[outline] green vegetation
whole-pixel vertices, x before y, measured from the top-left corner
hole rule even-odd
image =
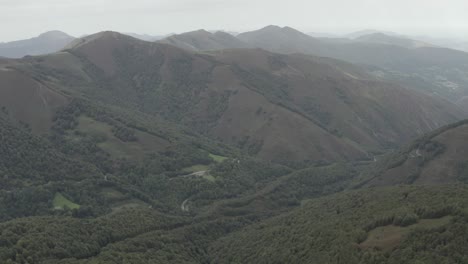
[[[466,186],[408,186],[419,180],[426,166],[451,150],[448,143],[428,136],[375,162],[352,162],[367,155],[361,149],[372,149],[380,153],[393,143],[374,136],[393,138],[398,142],[413,128],[413,122],[400,124],[388,110],[397,108],[378,101],[394,93],[373,94],[381,88],[368,81],[344,78],[334,65],[349,68],[349,72],[359,77],[360,72],[353,66],[317,59],[273,54],[263,51],[226,51],[224,55],[188,53],[171,47],[142,42],[107,32],[103,38],[124,41],[111,50],[98,49],[95,55],[109,54],[108,60],[96,60],[86,54],[87,50],[73,49],[68,52],[66,66],[47,57],[22,59],[14,67],[54,94],[62,95],[64,101],[50,107],[50,125],[43,134],[35,133],[29,124],[16,119],[7,107],[0,107],[0,263],[26,264],[169,263],[387,263],[467,263],[468,211],[468,190]],[[363,126],[347,131],[351,119],[337,119],[339,110],[362,117]],[[459,181],[466,182],[467,165],[462,156],[452,168]],[[253,52],[267,63],[261,67],[237,60]],[[392,187],[364,189],[377,181],[383,185],[400,185]],[[390,169],[411,168],[404,173],[386,174]],[[359,134],[364,144],[357,144],[350,134]],[[434,112],[420,104],[425,116]],[[460,133],[460,147],[467,133]],[[332,100],[322,102],[320,94]],[[232,81],[243,85],[223,85]],[[251,99],[252,106],[243,104]],[[244,108],[245,112],[231,113]]]
[[[410,225],[406,226],[390,225],[386,226],[378,227],[368,232],[366,240],[360,243],[359,242],[359,247],[366,250],[380,250],[386,252],[390,252],[399,246],[399,245],[403,239],[419,229],[426,230],[431,229],[442,228],[445,226],[450,224],[452,220],[452,216],[445,216],[445,217],[433,219],[422,219]]]
[[[191,173],[203,171],[207,171],[209,168],[209,166],[205,165],[192,165],[194,166],[187,167],[181,170],[188,173]]]
[[[270,263],[274,262],[287,263],[366,263],[438,263],[463,263],[468,260],[464,250],[466,243],[464,238],[468,232],[468,202],[468,191],[467,187],[422,187],[402,186],[393,188],[366,189],[350,192],[344,192],[330,196],[311,200],[292,212],[248,227],[219,240],[212,244],[213,261],[219,263],[240,263],[251,262]],[[392,224],[398,217],[409,215],[416,215],[416,222],[412,221],[396,226]]]
[[[207,180],[213,182],[217,179],[216,178],[210,174],[209,173],[205,173],[202,177]]]
[[[220,163],[221,162],[222,162],[228,158],[223,156],[212,154],[210,152],[209,157],[211,158],[216,162]]]
[[[81,206],[75,203],[74,203],[65,197],[60,193],[56,193],[53,200],[53,208],[62,210],[65,209],[79,209],[80,207]]]

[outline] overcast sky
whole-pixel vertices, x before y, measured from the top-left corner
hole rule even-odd
[[[462,37],[468,39],[468,0],[0,0],[0,41],[7,41],[31,37],[43,32],[55,29],[63,31],[75,36],[79,36],[105,30],[153,34],[178,33],[202,28],[210,30],[219,29],[230,31],[243,31],[257,29],[271,24],[283,26],[290,26],[306,32],[350,32],[365,29],[387,30],[405,34],[421,34],[437,36],[450,35]]]

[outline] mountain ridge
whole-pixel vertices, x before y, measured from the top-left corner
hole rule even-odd
[[[68,57],[72,64],[78,64],[69,69],[73,73],[78,73],[75,68],[91,70],[94,66],[93,74],[81,73],[80,87],[81,92],[107,103],[116,103],[183,124],[201,133],[245,149],[265,159],[279,160],[283,159],[318,160],[322,154],[324,160],[346,160],[351,157],[364,158],[367,151],[375,151],[407,141],[411,138],[450,122],[459,120],[463,115],[462,111],[442,100],[419,94],[393,84],[379,81],[352,64],[330,59],[297,55],[281,55],[258,49],[231,49],[203,54],[185,50],[166,44],[145,42],[114,32],[102,32],[76,41],[62,53],[55,56]],[[50,55],[41,65],[58,69]],[[409,101],[398,104],[397,96]],[[397,116],[404,116],[404,121],[397,122]],[[100,88],[85,89],[99,84]]]
[[[4,43],[0,43],[0,56],[12,58],[20,58],[29,55],[40,55],[52,53],[56,52],[60,50],[71,42],[75,38],[60,31],[50,31],[40,34],[39,36],[28,39],[15,41]]]

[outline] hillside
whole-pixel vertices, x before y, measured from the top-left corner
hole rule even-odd
[[[3,89],[0,89],[0,106],[12,116],[15,120],[27,124],[36,133],[42,133],[48,130],[52,123],[53,112],[58,108],[66,104],[67,100],[64,96],[44,86],[39,82],[28,76],[16,70],[10,69],[4,69],[0,71],[0,85]]]
[[[107,31],[77,39],[56,53],[19,59],[0,59],[0,231],[0,263],[88,264],[93,263],[341,263],[403,263],[407,260],[416,263],[464,263],[468,191],[464,185],[466,168],[464,143],[468,128],[466,121],[433,130],[464,118],[465,113],[449,101],[379,79],[362,67],[341,60],[302,54],[282,54],[260,49],[226,49],[200,52],[160,43],[148,42],[114,32]],[[294,29],[270,27],[266,31],[286,31],[282,39],[302,35]],[[386,152],[425,134],[426,135],[398,151]],[[225,44],[216,39],[202,47]],[[198,32],[209,37],[220,35],[204,32]]]
[[[173,35],[164,39],[158,41],[158,43],[167,44],[173,45],[183,49],[194,51],[205,51],[226,49],[239,48],[246,48],[251,47],[237,38],[228,33],[220,31],[213,33],[203,30],[199,30],[197,31],[189,32],[181,34]]]
[[[467,164],[465,156],[468,149],[466,145],[468,133],[468,126],[466,121],[462,121],[445,127],[428,134],[396,152],[383,157],[374,165],[370,171],[364,174],[360,184],[366,186],[385,186],[401,184],[432,185],[445,184],[466,183],[467,179]]]
[[[19,58],[23,57],[27,55],[40,55],[47,54],[59,51],[71,42],[75,38],[70,36],[65,33],[58,31],[51,31],[42,34],[36,37],[30,39],[22,40],[4,43],[0,43],[0,57],[15,58]]]
[[[402,39],[396,36],[389,36],[374,33],[361,35],[357,40],[329,39],[317,39],[296,30],[286,27],[269,26],[265,28],[240,34],[238,38],[251,45],[271,51],[286,54],[301,53],[334,58],[362,65],[371,73],[382,80],[397,82],[405,86],[419,90],[427,94],[434,94],[458,103],[460,98],[468,95],[468,77],[466,73],[468,68],[468,54],[461,51],[423,45],[416,41]]]
[[[393,45],[411,49],[412,48],[429,47],[433,47],[435,46],[421,41],[414,40],[407,38],[394,36],[390,36],[383,33],[374,33],[372,34],[364,35],[359,37],[355,39],[355,41],[362,42],[374,43],[379,44]]]
[[[240,148],[251,154],[264,159],[277,161],[294,160],[330,161],[364,159],[369,151],[379,151],[408,141],[412,138],[451,122],[459,120],[464,116],[463,112],[449,103],[431,96],[426,96],[391,83],[378,81],[358,67],[336,60],[296,55],[280,55],[256,49],[240,49],[202,54],[193,53],[168,45],[145,42],[113,32],[105,32],[74,41],[64,53],[45,57],[23,66],[25,71],[42,71],[44,82],[64,87],[69,91],[110,104],[158,116],[170,122],[176,122],[207,136]],[[70,63],[57,65],[59,56]]]
[[[252,225],[213,242],[209,251],[212,262],[221,263],[371,263],[462,263],[466,261],[465,248],[468,223],[466,217],[467,201],[467,190],[465,186],[455,187],[417,187],[403,186],[392,188],[363,190],[351,192],[345,192],[304,202],[301,207],[289,213]]]

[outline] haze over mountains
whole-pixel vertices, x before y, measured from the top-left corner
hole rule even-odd
[[[468,92],[468,83],[467,68],[468,54],[463,52],[439,47],[425,42],[404,38],[400,36],[392,36],[371,31],[366,36],[361,33],[355,34],[354,39],[330,38],[314,38],[289,27],[269,26],[256,31],[241,33],[236,37],[244,43],[230,42],[239,48],[249,45],[253,47],[257,47],[274,52],[287,54],[300,53],[334,58],[351,62],[362,66],[375,76],[383,80],[396,82],[431,95],[435,94],[453,102],[459,103],[461,107],[465,105],[463,101]],[[202,51],[222,48],[223,44],[218,42],[216,46],[211,45],[204,47],[200,44],[197,48],[181,39],[173,45],[183,48],[187,45]],[[201,43],[200,39],[196,41],[198,35],[189,32],[181,35],[191,39],[191,42]],[[233,48],[231,44],[223,48]]]
[[[67,47],[66,52],[57,54],[49,58],[34,59],[26,65],[35,65],[21,70],[35,70],[39,67],[54,77],[53,85],[66,85],[63,77],[74,76],[75,82],[80,82],[80,91],[106,103],[116,103],[150,114],[157,114],[171,121],[184,124],[198,132],[248,150],[252,154],[270,160],[318,160],[330,161],[368,158],[367,151],[380,151],[391,146],[396,146],[426,132],[463,118],[465,113],[454,105],[439,98],[424,95],[393,84],[380,81],[353,65],[335,60],[291,55],[280,55],[257,49],[236,49],[213,53],[209,55],[198,55],[170,46],[145,42],[114,32],[104,32],[76,40]],[[86,64],[95,67],[98,75],[74,70],[90,68]],[[63,73],[54,76],[53,72],[58,70]],[[212,36],[207,32],[195,32],[205,35]]]
[[[194,51],[207,50],[218,50],[232,48],[247,48],[251,47],[251,46],[243,42],[232,35],[226,32],[218,31],[212,33],[205,30],[200,30],[196,31],[180,34],[171,36],[158,42],[169,44],[185,49]]]
[[[37,37],[26,40],[21,40],[5,43],[0,43],[0,56],[3,57],[15,58],[19,58],[23,57],[27,55],[41,55],[56,52],[60,50],[73,40],[75,38],[70,36],[65,33],[58,31],[52,31],[41,34]]]
[[[0,231],[0,263],[82,264],[101,263],[386,263],[465,263],[468,222],[467,186],[468,114],[468,53],[439,47],[430,43],[378,32],[360,32],[349,38],[316,38],[289,27],[268,26],[259,30],[232,35],[227,32],[198,30],[162,38],[106,31],[78,38],[55,31],[30,40],[5,44],[8,49],[0,60]],[[32,52],[42,55],[23,56]]]

